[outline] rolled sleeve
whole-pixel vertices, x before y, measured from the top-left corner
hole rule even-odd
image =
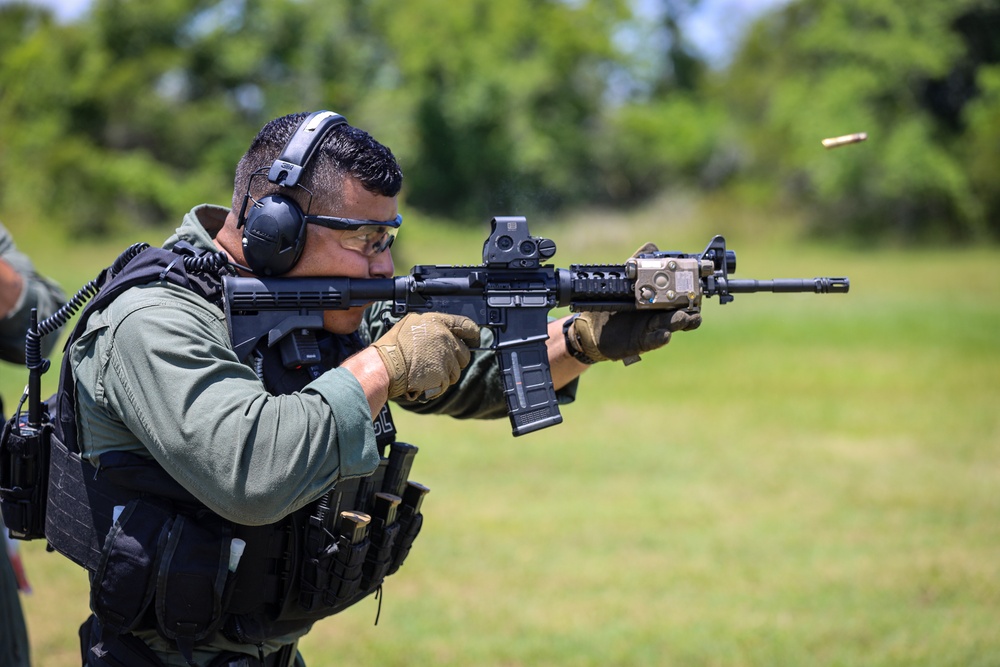
[[[379,462],[379,457],[369,403],[360,383],[354,375],[344,368],[335,368],[325,373],[304,388],[303,392],[314,392],[320,395],[332,411],[332,420],[336,428],[339,442],[340,478],[346,478],[363,476],[371,473]]]

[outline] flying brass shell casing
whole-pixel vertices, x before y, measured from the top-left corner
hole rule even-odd
[[[825,148],[830,149],[846,145],[865,141],[868,137],[866,132],[861,132],[829,138],[827,138],[822,140],[822,144]]]

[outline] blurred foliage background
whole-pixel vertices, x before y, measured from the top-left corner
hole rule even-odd
[[[469,0],[465,2],[365,0],[94,0],[85,14],[69,22],[57,21],[49,9],[17,2],[0,5],[0,215],[6,220],[46,220],[75,234],[98,235],[175,220],[196,201],[229,202],[233,166],[255,132],[270,118],[302,109],[333,108],[392,147],[407,173],[403,204],[427,215],[479,224],[494,214],[530,214],[591,206],[636,207],[668,189],[728,189],[747,203],[779,202],[806,212],[807,231],[870,243],[969,243],[1000,238],[1000,6],[993,0],[792,0],[756,20],[731,59],[714,66],[692,46],[683,22],[700,0]],[[869,143],[829,152],[820,148],[822,137],[866,130]]]

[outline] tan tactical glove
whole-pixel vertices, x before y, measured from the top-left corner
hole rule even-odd
[[[480,345],[480,328],[468,317],[437,313],[409,313],[374,343],[390,377],[389,399],[404,396],[409,400],[429,399],[438,396],[458,380],[462,369],[468,365],[471,357],[470,348]]]
[[[587,363],[609,360],[625,360],[629,362],[637,360],[639,355],[666,345],[670,340],[672,332],[693,330],[701,325],[701,313],[682,310],[638,310],[636,311],[596,312],[589,311],[580,313],[565,331],[567,344],[573,356]],[[632,255],[654,252],[658,249],[653,243],[647,243]]]

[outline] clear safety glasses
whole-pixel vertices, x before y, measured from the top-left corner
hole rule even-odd
[[[397,215],[394,219],[387,221],[380,221],[316,215],[305,215],[304,220],[309,224],[314,224],[336,230],[346,230],[340,239],[340,244],[346,249],[359,252],[369,257],[374,256],[390,248],[402,223],[402,215]]]

